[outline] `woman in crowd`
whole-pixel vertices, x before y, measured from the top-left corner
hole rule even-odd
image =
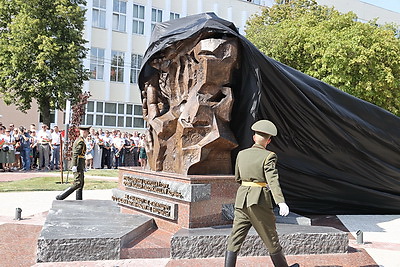
[[[5,171],[4,166],[6,162],[6,153],[3,149],[5,146],[5,142],[4,135],[5,127],[1,125],[0,128],[0,171],[3,172]]]
[[[96,131],[94,134],[94,147],[93,152],[94,150],[93,161],[93,168],[95,169],[99,169],[101,168],[102,152],[103,141],[99,135],[98,131],[97,133]]]
[[[131,141],[132,134],[129,134],[125,139],[125,166],[134,166],[134,154],[133,156],[134,143],[132,139]]]
[[[93,169],[94,148],[94,141],[91,136],[92,135],[88,135],[86,139],[86,149],[85,164],[87,169]]]
[[[36,134],[36,130],[31,126],[30,134],[31,138],[32,159],[31,164],[31,169],[36,169],[38,166],[38,161],[39,155],[37,143],[38,140]]]
[[[10,129],[6,129],[4,137],[4,140],[5,142],[3,146],[3,151],[6,152],[6,157],[4,169],[7,171],[11,171],[16,170],[16,168],[12,166],[15,161],[15,146],[14,148],[15,143],[15,139],[13,135],[11,135],[11,133]]]
[[[139,145],[139,162],[142,169],[146,169],[145,168],[147,164],[147,160],[146,147],[146,138],[145,134],[142,134],[140,138]]]
[[[12,169],[17,170],[22,170],[23,168],[23,164],[21,154],[21,149],[20,136],[20,132],[19,128],[15,129],[14,127],[12,132],[15,142],[14,146],[15,156],[15,160],[13,166],[14,168]]]
[[[19,135],[18,137],[19,141],[20,149],[22,161],[22,166],[24,171],[28,171],[30,170],[31,162],[31,137],[28,131],[22,126],[21,126],[18,133]]]

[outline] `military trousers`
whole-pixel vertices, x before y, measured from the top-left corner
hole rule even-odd
[[[231,234],[228,240],[227,251],[238,252],[252,225],[253,226],[266,246],[270,254],[274,254],[280,252],[282,248],[279,242],[279,238],[276,229],[276,219],[271,207],[265,203],[262,205],[258,204],[247,207],[245,203],[243,208],[235,208],[233,226]]]
[[[79,171],[75,173],[74,174],[74,184],[77,188],[78,189],[83,189],[84,183],[84,173],[83,171]]]

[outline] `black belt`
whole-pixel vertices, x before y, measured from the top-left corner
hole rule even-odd
[[[41,145],[49,145],[49,143],[41,143]]]

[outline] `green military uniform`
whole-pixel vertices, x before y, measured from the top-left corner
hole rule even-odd
[[[86,145],[84,137],[87,137],[90,127],[82,127],[84,126],[78,128],[84,132],[81,131],[81,135],[74,141],[72,151],[73,156],[72,159],[72,169],[74,173],[74,184],[61,193],[55,198],[58,200],[62,200],[69,196],[69,195],[76,190],[76,200],[82,200],[82,196],[84,183],[85,157],[86,151]]]
[[[273,210],[271,195],[272,194],[273,199],[280,207],[280,215],[285,216],[289,213],[289,209],[286,204],[279,183],[279,176],[276,167],[277,159],[277,155],[273,152],[266,150],[266,146],[270,143],[270,136],[277,136],[277,130],[274,124],[267,120],[260,120],[252,125],[251,129],[256,132],[253,138],[255,143],[252,147],[239,152],[236,160],[235,171],[235,178],[241,185],[238,189],[235,202],[235,208],[232,232],[228,240],[228,244],[225,259],[225,267],[233,267],[236,263],[237,254],[251,227],[253,226],[265,244],[270,254],[274,266],[279,267],[288,267],[287,263],[281,247],[276,229],[276,220]]]
[[[228,242],[228,251],[238,252],[251,226],[255,228],[271,254],[278,252],[282,249],[279,243],[278,235],[276,231],[275,220],[271,198],[270,191],[276,203],[281,203],[285,202],[279,183],[277,169],[275,168],[277,160],[276,154],[267,150],[259,144],[255,144],[250,148],[242,151],[238,154],[235,167],[235,178],[237,182],[242,183],[237,192],[235,204],[235,215],[232,232]],[[253,182],[248,185],[242,182]],[[265,187],[263,183],[267,184]]]
[[[73,166],[77,166],[77,172],[73,174],[75,179],[74,181],[74,185],[77,189],[77,200],[82,200],[82,192],[84,184],[84,176],[85,164],[86,144],[84,138],[80,135],[74,142],[72,151],[73,153],[72,164]]]

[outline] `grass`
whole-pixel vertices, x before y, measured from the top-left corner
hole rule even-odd
[[[99,176],[114,177],[118,177],[118,169],[92,169],[85,172],[85,175],[94,176]]]
[[[118,169],[91,169],[86,172],[85,171],[85,176],[95,176],[112,177],[118,177]],[[49,171],[52,173],[60,173],[60,170],[52,170],[54,171]],[[67,171],[64,171],[64,175],[66,178],[67,172]],[[71,175],[71,171],[69,171],[69,175]]]
[[[8,182],[0,182],[0,192],[11,192],[34,191],[60,191],[65,189],[70,186],[74,179],[70,173],[69,178],[69,184],[60,184],[60,177],[39,177],[23,180],[14,181]],[[118,184],[116,181],[110,181],[90,179],[85,179],[84,190],[92,190],[109,189],[116,188]],[[64,175],[64,183],[66,180],[67,175]],[[89,172],[84,173],[90,175],[94,175]],[[108,175],[101,175],[104,176],[110,176]]]

